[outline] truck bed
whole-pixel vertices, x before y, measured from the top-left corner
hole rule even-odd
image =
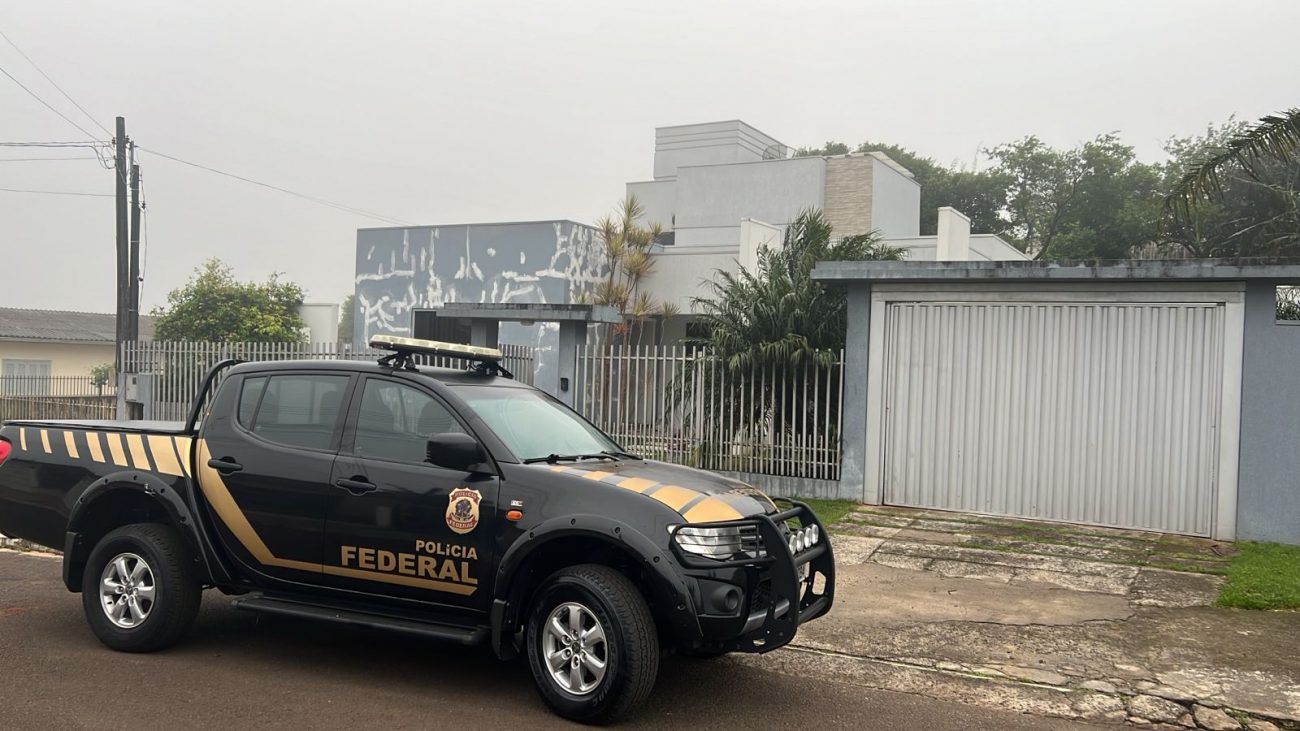
[[[183,421],[105,420],[22,420],[7,420],[3,424],[24,427],[67,429],[83,429],[135,433],[145,433],[171,435],[181,435],[186,434]]]

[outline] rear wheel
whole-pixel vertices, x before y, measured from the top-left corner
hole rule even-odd
[[[610,723],[628,714],[650,694],[658,671],[659,653],[656,630],[649,608],[635,585],[618,571],[603,565],[580,565],[561,570],[546,580],[537,594],[527,628],[528,657],[536,685],[545,702],[561,716],[586,723]]]
[[[150,652],[173,644],[191,625],[197,613],[201,597],[201,587],[194,575],[188,549],[173,528],[158,524],[135,524],[116,529],[105,536],[91,551],[84,574],[82,589],[83,608],[92,631],[109,648],[129,652]]]

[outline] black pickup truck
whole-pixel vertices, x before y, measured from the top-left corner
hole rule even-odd
[[[664,650],[705,657],[731,652],[766,652],[791,642],[799,625],[826,613],[832,606],[835,576],[831,547],[815,514],[803,503],[771,499],[750,486],[716,474],[639,458],[557,400],[508,376],[496,350],[384,337],[371,344],[393,353],[378,362],[333,361],[221,363],[209,372],[186,423],[13,421],[0,428],[0,532],[62,550],[64,584],[79,593],[92,632],[112,650],[155,651],[176,642],[195,619],[203,588],[230,594],[240,609],[409,633],[470,645],[487,644],[503,660],[525,654],[542,697],[561,716],[592,723],[613,722],[648,697]],[[424,353],[451,354],[471,361],[467,370],[426,368],[414,363]]]

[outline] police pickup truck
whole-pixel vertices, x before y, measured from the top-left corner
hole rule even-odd
[[[832,606],[835,578],[831,546],[816,516],[804,503],[772,499],[735,479],[635,456],[558,400],[512,379],[501,366],[499,350],[380,336],[371,345],[391,353],[379,361],[221,362],[207,374],[186,422],[10,421],[0,428],[0,533],[63,550],[63,577],[68,590],[79,593],[92,632],[114,651],[149,652],[173,644],[191,626],[205,587],[234,596],[239,609],[401,632],[471,645],[486,644],[502,659],[525,655],[543,700],[560,716],[595,724],[623,717],[650,694],[663,650],[705,657],[731,652],[766,652],[790,642],[800,624],[824,615]],[[416,366],[423,354],[453,355],[471,362],[466,370]]]

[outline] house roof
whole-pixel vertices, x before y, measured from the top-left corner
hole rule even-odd
[[[812,279],[833,282],[873,281],[878,282],[907,281],[916,282],[971,281],[1061,281],[1086,282],[1102,280],[1138,281],[1195,280],[1240,280],[1261,279],[1295,283],[1300,282],[1300,259],[1240,258],[1218,259],[1077,261],[913,261],[895,262],[873,261],[822,261],[817,263],[812,274]]]
[[[116,339],[116,322],[113,314],[0,307],[0,340],[37,341],[85,343],[114,343]],[[150,316],[140,316],[140,339],[149,340],[153,338],[154,318]]]

